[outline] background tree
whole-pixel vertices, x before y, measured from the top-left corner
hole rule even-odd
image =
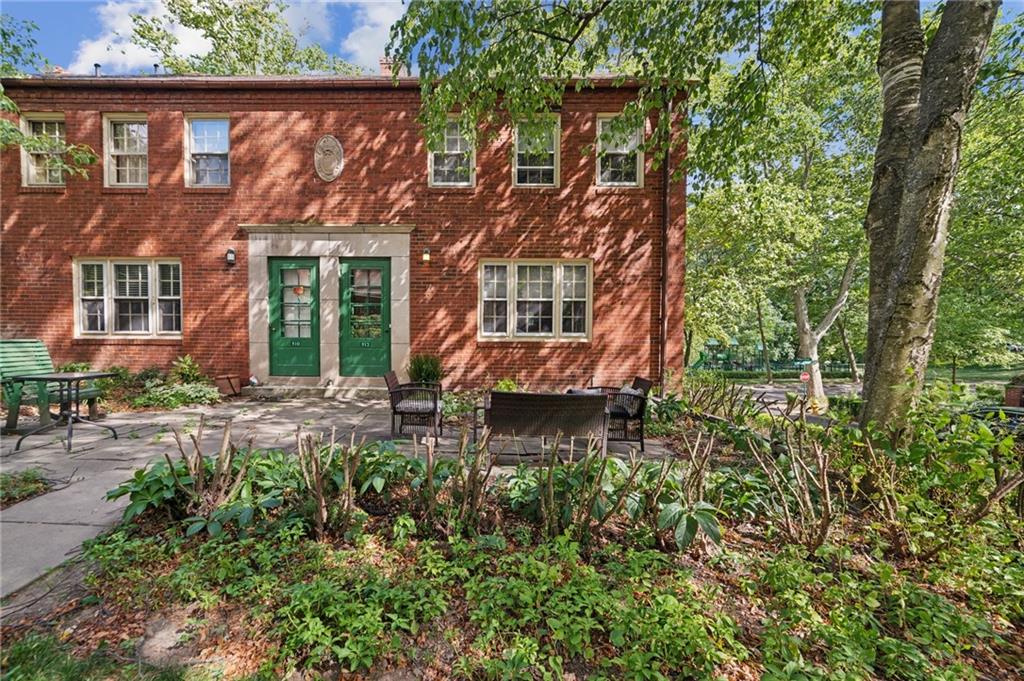
[[[303,34],[294,34],[284,17],[285,3],[281,0],[163,0],[166,12],[151,16],[139,13],[132,14],[133,30],[131,42],[152,51],[168,72],[225,75],[281,75],[311,73],[358,73],[358,68],[328,53],[318,43],[302,44]],[[184,54],[173,30],[176,25],[199,31],[210,45],[210,49],[202,54]]]
[[[87,177],[87,166],[96,162],[98,157],[88,145],[74,144],[53,137],[25,134],[19,123],[19,110],[15,102],[8,97],[0,84],[0,150],[12,147],[22,147],[31,152],[48,152],[47,161],[50,167],[60,170],[63,174]],[[8,15],[0,13],[0,78],[16,77],[43,70],[48,65],[45,59],[38,51],[34,33],[39,29],[33,22],[16,20]]]

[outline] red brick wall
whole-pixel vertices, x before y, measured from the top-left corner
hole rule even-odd
[[[92,168],[89,179],[71,178],[64,190],[22,188],[18,150],[1,154],[0,335],[43,338],[57,362],[86,359],[96,365],[165,366],[177,355],[190,353],[210,372],[248,374],[247,240],[238,224],[290,221],[411,224],[411,351],[439,353],[455,384],[476,384],[506,376],[539,388],[578,384],[595,374],[599,383],[620,382],[635,374],[657,376],[660,288],[661,173],[647,164],[643,190],[595,187],[595,157],[582,149],[595,141],[596,113],[619,110],[630,92],[608,89],[566,95],[561,116],[561,187],[553,190],[511,187],[511,136],[507,130],[478,151],[475,189],[440,189],[427,187],[426,153],[417,122],[418,92],[408,89],[346,90],[293,90],[26,88],[8,82],[7,90],[24,112],[65,111],[67,139],[102,150],[101,114],[141,110],[149,113],[149,190],[104,189],[100,164]],[[479,259],[496,257],[592,258],[595,264],[592,342],[477,342],[477,271]],[[73,338],[72,257],[162,256],[182,258],[184,331],[181,341]],[[184,188],[183,112],[229,112],[231,116],[231,188],[226,190]],[[670,324],[669,362],[679,362],[682,332],[682,239],[685,227],[685,187],[673,183]],[[334,133],[345,149],[345,170],[332,184],[321,181],[312,168],[312,149],[318,137]],[[239,255],[235,268],[226,267],[223,254],[231,246]],[[432,249],[429,264],[418,257],[425,247]]]

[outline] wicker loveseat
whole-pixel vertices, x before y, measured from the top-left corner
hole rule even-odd
[[[579,395],[540,393],[519,393],[491,392],[486,396],[483,406],[478,410],[483,412],[483,424],[474,419],[474,436],[482,424],[489,430],[491,437],[511,437],[515,438],[538,437],[544,439],[548,437],[564,437],[593,438],[600,443],[602,454],[606,453],[608,430],[608,404],[604,395]]]

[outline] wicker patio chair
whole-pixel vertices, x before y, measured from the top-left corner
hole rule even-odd
[[[425,427],[431,435],[443,436],[442,400],[442,388],[440,383],[430,382],[417,382],[401,383],[394,371],[388,371],[384,377],[388,388],[391,411],[391,435],[395,437],[397,424],[397,434],[403,434],[405,426]]]
[[[483,425],[489,429],[492,438],[506,436],[518,438],[531,437],[592,437],[600,442],[602,455],[606,454],[608,430],[608,404],[604,394],[586,395],[576,395],[541,393],[520,393],[490,392],[483,406]],[[475,419],[474,434],[480,425]]]
[[[639,442],[641,452],[645,452],[645,419],[647,398],[655,383],[647,379],[635,376],[630,387],[633,392],[624,392],[622,387],[600,386],[592,386],[584,390],[575,390],[574,393],[582,393],[599,391],[607,396],[608,401],[609,419],[608,440],[620,442]]]

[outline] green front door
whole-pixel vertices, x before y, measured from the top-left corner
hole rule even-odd
[[[340,333],[341,375],[346,376],[381,376],[390,369],[390,261],[386,259],[369,259],[356,258],[341,260],[341,318]]]
[[[318,258],[270,258],[269,265],[270,374],[274,376],[320,376],[319,341],[319,319]]]

